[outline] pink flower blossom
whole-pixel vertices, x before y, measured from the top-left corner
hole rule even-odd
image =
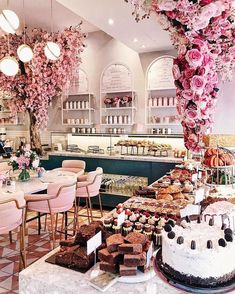
[[[178,80],[180,78],[181,74],[179,68],[177,64],[174,64],[172,70],[173,76],[175,80]]]
[[[169,11],[171,11],[175,9],[176,7],[176,2],[173,0],[159,0],[158,2],[158,6],[160,10]]]
[[[187,52],[185,57],[191,67],[196,68],[202,65],[203,57],[203,56],[199,50],[197,49],[192,49],[188,51]]]
[[[204,86],[205,86],[205,81],[203,77],[201,76],[196,75],[194,76],[193,76],[190,84],[191,86],[192,91],[193,91],[200,94],[200,93],[202,94]]]
[[[194,96],[194,92],[193,94],[192,90],[185,90],[183,91],[182,92],[182,97],[187,100],[192,100]]]

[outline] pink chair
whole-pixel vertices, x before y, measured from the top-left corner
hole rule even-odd
[[[103,213],[101,200],[100,193],[100,188],[102,180],[103,170],[103,169],[99,167],[94,171],[90,172],[86,175],[78,177],[77,188],[76,193],[76,197],[78,200],[77,210],[75,212],[75,220],[78,220],[78,216],[79,208],[78,210],[80,199],[81,198],[82,198],[86,200],[86,204],[88,220],[90,223],[90,217],[92,222],[93,221],[92,208],[91,198],[97,196],[98,196],[101,215],[101,217],[103,217]]]
[[[27,217],[27,210],[37,212],[50,214],[51,228],[51,232],[53,244],[53,248],[55,248],[55,231],[56,229],[54,219],[54,215],[55,213],[58,217],[58,213],[63,213],[62,227],[63,226],[64,220],[64,214],[72,208],[75,199],[76,187],[76,183],[66,184],[62,183],[58,184],[54,183],[48,184],[47,194],[38,194],[26,195],[25,198],[27,206],[26,211],[26,216],[25,221]],[[61,231],[64,229],[62,228]]]
[[[25,225],[24,221],[25,207],[24,192],[22,191],[14,193],[8,197],[1,195],[0,200],[0,234],[7,234],[11,232],[13,230],[19,227],[20,227],[20,270],[26,267],[25,243]]]
[[[55,170],[68,171],[73,172],[77,174],[77,176],[83,175],[85,170],[86,164],[86,162],[81,160],[63,160],[62,163],[62,167],[54,169]]]

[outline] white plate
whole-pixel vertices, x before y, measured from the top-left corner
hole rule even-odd
[[[156,274],[153,268],[151,268],[150,271],[149,271],[145,273],[141,272],[138,269],[137,271],[137,275],[135,276],[123,276],[118,279],[118,282],[131,284],[144,282],[149,280],[155,276]]]

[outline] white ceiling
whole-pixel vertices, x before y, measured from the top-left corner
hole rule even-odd
[[[172,49],[173,47],[170,40],[169,34],[161,29],[154,16],[151,16],[150,19],[143,20],[137,23],[136,22],[132,13],[134,7],[123,0],[55,0],[62,4],[91,23],[113,37],[121,41],[129,47],[138,52],[148,52],[152,51]],[[115,21],[112,26],[108,24],[108,19],[111,18]],[[138,42],[133,42],[134,38],[137,38]],[[143,44],[146,48],[141,48]]]
[[[51,27],[50,7],[51,0],[25,0],[25,18],[26,24],[30,27],[40,27],[49,31],[50,31]],[[88,22],[84,20],[78,15],[59,3],[53,0],[53,11],[54,27],[54,31],[62,30],[67,27],[79,24],[83,20],[82,30],[86,33],[95,31],[99,30],[98,28]],[[21,25],[23,24],[23,0],[9,0],[9,8],[16,12],[19,17],[20,17]],[[2,0],[2,6],[7,2]]]

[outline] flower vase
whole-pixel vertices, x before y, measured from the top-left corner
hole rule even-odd
[[[24,182],[29,180],[30,179],[30,175],[28,171],[29,170],[23,169],[22,170],[19,175],[18,178],[20,181]]]

